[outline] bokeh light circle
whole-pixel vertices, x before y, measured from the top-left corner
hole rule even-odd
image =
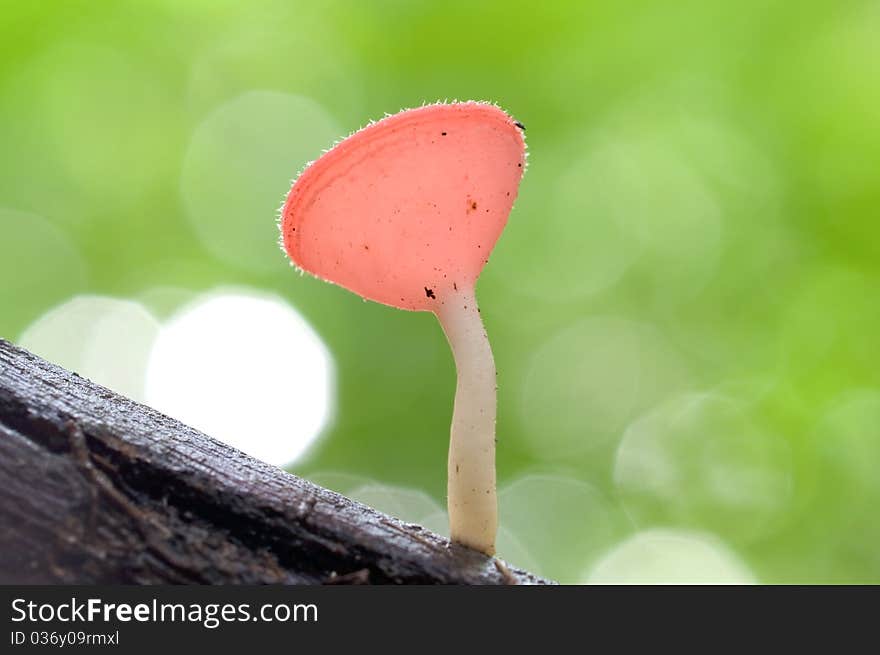
[[[635,534],[616,546],[602,557],[586,577],[586,582],[593,584],[754,584],[756,579],[746,564],[727,546],[720,540],[712,535],[669,529],[652,529]]]
[[[614,479],[628,512],[638,525],[662,523],[707,529],[730,538],[748,541],[774,530],[773,519],[785,509],[791,494],[791,455],[787,442],[756,424],[740,404],[731,398],[711,393],[686,393],[668,400],[630,425],[619,445],[615,460]]]
[[[658,304],[674,303],[693,296],[710,282],[722,250],[723,216],[717,195],[697,169],[678,153],[664,125],[652,125],[642,117],[633,119],[625,114],[612,114],[597,128],[585,134],[570,134],[569,147],[542,152],[541,170],[530,171],[512,219],[518,227],[505,237],[495,259],[508,264],[499,283],[544,301],[575,303],[613,287],[623,278],[638,289],[648,288]]]
[[[279,233],[276,223],[279,208],[294,176],[309,161],[315,158],[344,133],[327,111],[314,101],[302,96],[271,91],[250,91],[230,100],[212,112],[194,131],[185,157],[181,179],[181,189],[187,216],[202,242],[212,254],[222,260],[255,272],[283,271],[287,263],[278,246]]]
[[[18,341],[21,346],[50,361],[121,394],[136,400],[144,400],[144,378],[150,353],[159,331],[159,324],[153,315],[138,303],[107,297],[85,295],[75,297],[47,312],[24,331]]]
[[[330,419],[334,391],[332,358],[322,340],[295,310],[279,298],[239,291],[209,293],[183,308],[164,325],[152,351],[147,372],[146,395],[148,403],[160,410],[259,459],[278,465],[288,464],[304,453],[317,437]]]
[[[687,387],[689,375],[679,356],[656,329],[618,317],[598,317],[580,320],[559,332],[535,349],[528,372],[523,380],[520,405],[522,422],[526,429],[524,437],[534,455],[543,459],[557,459],[588,450],[618,437],[641,408],[657,402],[668,394]]]
[[[533,563],[533,571],[563,583],[576,581],[577,574],[601,552],[608,548],[616,538],[621,517],[598,490],[585,482],[566,476],[543,474],[528,474],[499,489],[499,505],[500,525],[512,534],[517,544]],[[499,545],[499,553],[513,560],[515,553],[506,555]]]

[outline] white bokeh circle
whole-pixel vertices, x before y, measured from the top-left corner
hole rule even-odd
[[[146,383],[146,397],[149,404],[174,417],[257,458],[276,465],[287,465],[302,455],[324,429],[330,418],[333,402],[333,362],[328,349],[312,328],[290,305],[276,297],[238,291],[209,293],[180,310],[161,330],[150,357]]]

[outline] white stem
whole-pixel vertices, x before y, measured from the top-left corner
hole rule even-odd
[[[442,303],[436,313],[452,349],[457,369],[457,384],[451,429],[448,462],[448,507],[451,539],[490,555],[494,554],[497,525],[496,475],[495,466],[496,373],[492,351],[478,309],[473,289],[461,289],[440,299]]]

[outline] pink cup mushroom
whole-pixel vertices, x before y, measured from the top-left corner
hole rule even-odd
[[[494,554],[497,519],[495,456],[496,376],[493,356],[475,299],[475,283],[506,223],[526,165],[523,126],[492,104],[473,102],[431,105],[401,112],[370,125],[342,141],[307,167],[295,182],[283,207],[280,225],[284,249],[295,265],[318,277],[346,288],[365,298],[402,309],[435,313],[451,345],[458,372],[448,460],[448,503],[451,539],[490,555]]]

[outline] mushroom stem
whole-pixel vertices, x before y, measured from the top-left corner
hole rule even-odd
[[[479,312],[473,290],[462,287],[444,299],[436,314],[451,346],[457,368],[457,384],[451,429],[448,462],[448,508],[451,539],[490,555],[494,555],[497,524],[496,475],[495,464],[496,372],[492,351]]]

